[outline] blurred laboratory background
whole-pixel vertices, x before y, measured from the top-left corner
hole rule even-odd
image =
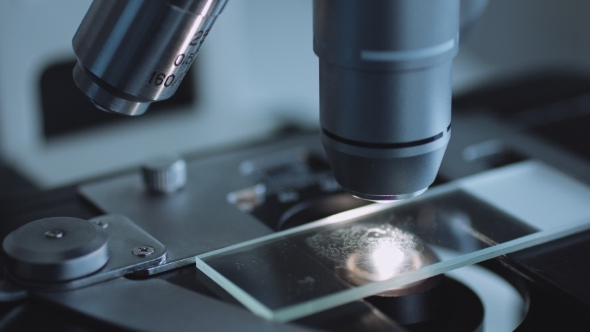
[[[318,127],[318,61],[312,49],[312,0],[231,0],[213,28],[188,76],[175,96],[168,101],[154,104],[144,117],[129,118],[97,111],[75,86],[70,75],[76,60],[70,43],[90,4],[91,0],[2,0],[0,4],[0,160],[39,188],[53,188],[138,166],[147,159],[169,153],[191,154],[225,148],[263,137],[287,125],[295,125],[312,129]],[[590,0],[491,0],[480,19],[462,37],[461,49],[454,63],[454,95],[461,95],[491,83],[504,82],[544,72],[561,72],[590,77]]]

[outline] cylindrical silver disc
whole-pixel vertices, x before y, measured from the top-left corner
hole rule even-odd
[[[53,217],[34,221],[24,225],[12,232],[4,239],[3,247],[7,255],[7,261],[6,268],[13,277],[42,282],[71,280],[88,275],[98,270],[105,265],[108,260],[107,244],[108,236],[105,230],[98,226],[82,219],[65,217]]]

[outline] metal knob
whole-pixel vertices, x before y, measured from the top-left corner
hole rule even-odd
[[[12,276],[32,281],[61,281],[79,278],[95,272],[104,266],[108,260],[108,253],[107,246],[108,236],[105,230],[98,226],[82,219],[63,217],[55,217],[37,220],[24,225],[12,232],[4,239],[3,248],[7,255],[6,268]]]
[[[176,191],[185,186],[187,180],[186,163],[182,158],[174,156],[164,157],[154,159],[146,163],[142,168],[144,183],[149,191],[156,193],[171,193]]]

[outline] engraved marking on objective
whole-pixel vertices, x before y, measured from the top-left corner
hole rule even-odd
[[[198,52],[193,52],[188,55],[188,58],[185,53],[179,54],[178,54],[174,61],[174,66],[178,67],[178,66],[182,65],[186,65],[190,66],[194,60]]]
[[[183,64],[188,65],[190,66],[194,60],[198,52],[197,50],[196,52],[190,53],[188,57],[183,63]]]
[[[181,81],[186,74],[186,72],[195,59],[201,44],[203,43],[210,30],[203,31],[201,30],[194,35],[192,40],[189,45],[193,46],[198,45],[195,52],[190,53],[187,58],[185,53],[178,54],[174,60],[172,64],[176,67],[181,65],[185,65],[186,69],[180,75],[177,80],[175,74],[167,75],[164,73],[158,73],[156,70],[152,73],[149,79],[148,84],[158,86],[164,85],[164,87],[168,87],[176,85],[176,83]]]
[[[158,73],[154,71],[151,76],[148,82],[148,84],[152,84],[158,86],[162,85],[162,84],[166,87],[173,85],[176,76],[173,74],[168,76],[167,77],[165,73]]]
[[[185,54],[178,54],[174,62],[174,66],[180,66],[178,65],[183,64],[183,61],[185,57]]]
[[[210,29],[205,31],[202,30],[198,31],[193,37],[189,45],[193,46],[198,45],[200,46],[208,35],[210,31]]]
[[[194,35],[192,40],[190,44],[188,45],[193,45],[191,46],[197,45],[200,39],[204,34],[204,31],[200,30],[202,31],[199,31]]]
[[[186,74],[186,71],[182,73],[178,78],[177,80],[176,78],[172,84],[172,86],[176,85],[179,82],[181,82]]]
[[[175,77],[175,75],[173,74],[169,76],[168,76],[164,82],[164,86],[167,87],[168,87],[173,84]]]

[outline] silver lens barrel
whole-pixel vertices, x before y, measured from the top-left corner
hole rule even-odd
[[[320,61],[320,115],[323,143],[337,180],[346,190],[359,197],[371,200],[384,201],[403,199],[415,196],[422,192],[434,181],[450,136],[451,110],[451,78],[452,60],[458,51],[459,15],[459,1],[374,0],[370,1],[342,0],[314,0],[314,50]]]
[[[77,86],[102,110],[128,115],[140,115],[146,111],[151,102],[167,99],[173,95],[193,62],[199,49],[217,17],[222,11],[227,0],[94,0],[90,8],[73,39],[73,46],[78,61],[73,73]]]

